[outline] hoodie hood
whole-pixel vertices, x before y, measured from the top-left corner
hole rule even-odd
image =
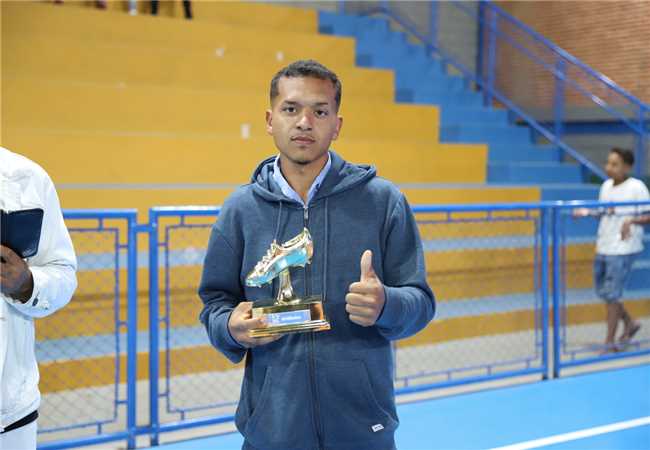
[[[334,195],[351,189],[363,183],[366,183],[376,176],[376,169],[374,166],[353,164],[345,161],[336,153],[330,150],[331,160],[331,167],[320,188],[314,197],[314,201]],[[266,159],[259,164],[252,176],[251,181],[255,193],[268,201],[285,202],[288,200],[283,194],[280,188],[273,179],[275,155]]]

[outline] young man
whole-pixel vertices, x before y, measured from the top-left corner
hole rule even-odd
[[[648,210],[650,206],[640,207],[615,207],[603,213],[599,224],[594,265],[594,281],[597,295],[607,303],[607,333],[605,341],[605,352],[614,352],[619,350],[616,344],[616,333],[619,321],[623,321],[624,329],[619,339],[619,343],[626,343],[640,330],[640,324],[632,319],[620,300],[635,257],[643,250],[643,230],[640,224],[649,222],[648,218],[638,213]],[[644,183],[628,175],[634,164],[634,154],[629,150],[613,148],[608,156],[605,170],[609,178],[601,187],[598,201],[617,202],[650,200],[650,195]],[[581,216],[593,214],[589,209],[578,209],[575,214]]]
[[[76,259],[71,241],[63,219],[54,185],[45,171],[39,166],[26,158],[0,147],[0,209],[7,212],[38,208],[44,211],[38,250],[34,256],[24,260],[9,247],[0,244],[0,449],[35,449],[40,394],[38,388],[39,375],[34,348],[34,319],[50,315],[68,303],[76,287]]]
[[[336,75],[315,61],[298,61],[279,71],[270,84],[271,109],[266,112],[267,129],[280,153],[262,162],[253,174],[251,183],[237,190],[225,203],[209,241],[199,293],[205,305],[200,317],[214,346],[235,363],[246,357],[246,369],[235,423],[245,439],[243,449],[274,450],[336,449],[341,450],[387,450],[395,448],[394,433],[398,425],[393,388],[394,359],[390,341],[413,335],[428,324],[435,312],[434,297],[426,281],[423,253],[416,222],[405,198],[393,184],[376,176],[374,167],[350,164],[328,148],[341,130],[342,118],[337,115],[341,99],[341,85]],[[331,330],[274,337],[251,338],[248,331],[264,325],[264,318],[251,318],[251,300],[275,298],[276,283],[259,288],[246,287],[243,282],[274,239],[281,244],[307,227],[313,239],[314,251],[310,266],[291,269],[292,284],[298,296],[322,295],[325,314],[331,325]]]

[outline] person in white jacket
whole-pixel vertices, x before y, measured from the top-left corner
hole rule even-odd
[[[40,207],[44,212],[38,251],[34,256],[24,260],[8,247],[0,244],[0,449],[36,449],[36,441],[38,409],[40,404],[39,375],[35,352],[34,319],[48,316],[64,306],[69,302],[77,285],[76,272],[77,262],[72,243],[63,219],[57,194],[49,176],[39,165],[22,156],[0,147],[0,208],[7,213]]]

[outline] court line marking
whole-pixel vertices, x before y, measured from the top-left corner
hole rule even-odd
[[[650,425],[650,416],[640,418],[611,424],[562,434],[555,435],[544,438],[513,444],[505,446],[492,448],[491,450],[525,450],[543,447],[544,446],[576,440],[584,438],[647,425]]]

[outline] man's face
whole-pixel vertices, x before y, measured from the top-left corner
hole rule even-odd
[[[606,161],[605,169],[607,176],[617,181],[624,179],[628,174],[631,168],[623,160],[620,155],[612,151],[608,156],[607,163]]]
[[[329,148],[331,141],[337,139],[342,123],[342,118],[337,116],[335,98],[335,87],[331,81],[310,77],[283,77],[278,80],[278,96],[272,101],[271,110],[266,111],[267,132],[273,136],[275,144],[283,158],[300,165],[306,165],[323,160]]]

